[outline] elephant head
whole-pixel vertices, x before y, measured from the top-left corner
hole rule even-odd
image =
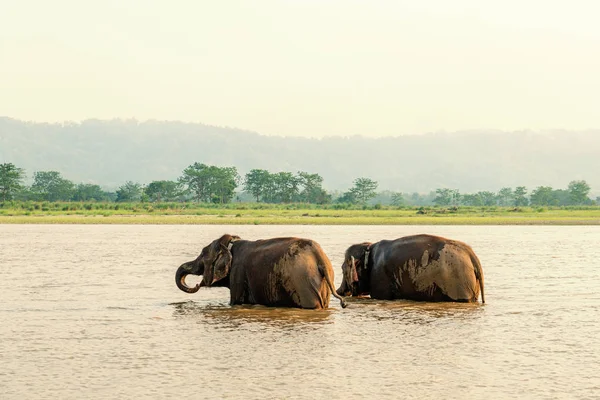
[[[353,245],[348,248],[345,254],[344,261],[342,265],[342,282],[336,293],[342,296],[357,296],[363,294],[367,294],[370,292],[369,283],[370,278],[365,259],[368,255],[368,251],[372,243],[365,242],[360,244]]]
[[[189,293],[194,293],[198,291],[200,287],[205,286],[209,287],[229,276],[232,260],[231,248],[232,242],[240,239],[240,236],[224,235],[202,249],[201,253],[195,260],[189,261],[183,264],[177,269],[175,278],[177,286],[180,290]],[[188,274],[197,275],[203,275],[202,281],[194,287],[188,287],[185,283],[185,279]]]

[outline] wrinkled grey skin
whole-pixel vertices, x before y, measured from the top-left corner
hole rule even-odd
[[[485,304],[483,271],[478,258],[470,247],[462,242],[431,235],[415,235],[392,240],[384,240],[374,243],[364,243],[352,245],[347,249],[342,266],[343,280],[337,291],[338,295],[349,296],[369,295],[375,299],[406,299],[426,301],[445,301],[476,302],[481,291],[481,302]]]
[[[347,307],[344,299],[335,292],[333,285],[334,273],[330,262],[318,243],[311,240],[298,238],[277,238],[254,241],[241,240],[238,236],[224,235],[204,248],[196,259],[183,264],[177,269],[175,278],[178,288],[188,293],[196,293],[201,286],[212,287],[220,286],[230,288],[230,304],[256,304],[314,309],[323,309],[328,307],[331,293],[340,300],[342,307]],[[203,276],[202,281],[194,287],[188,287],[185,283],[185,277],[190,274]]]

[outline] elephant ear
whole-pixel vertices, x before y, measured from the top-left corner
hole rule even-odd
[[[219,253],[213,267],[213,277],[211,285],[220,280],[228,276],[230,269],[232,261],[232,255],[229,248],[221,244],[220,247]]]
[[[348,284],[351,285],[359,280],[358,277],[356,269],[356,261],[355,259],[352,255],[348,263],[348,269],[346,270],[346,274],[345,278]]]

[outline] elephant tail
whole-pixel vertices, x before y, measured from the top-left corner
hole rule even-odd
[[[333,284],[328,273],[328,269],[323,265],[319,263],[318,268],[320,273],[321,273],[327,284],[332,293],[332,295],[340,300],[340,304],[342,308],[346,308],[347,304],[344,298],[338,294],[334,288]]]
[[[473,251],[471,254],[471,260],[474,267],[475,273],[476,278],[479,283],[481,294],[482,303],[485,303],[484,286],[484,276],[482,267],[480,261]]]

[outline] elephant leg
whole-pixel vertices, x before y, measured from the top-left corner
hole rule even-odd
[[[441,278],[438,285],[442,290],[451,300],[461,302],[470,302],[477,301],[480,291],[479,282],[476,277],[474,267],[468,254],[461,254],[457,257],[459,262],[455,263],[448,263],[445,272]]]
[[[236,286],[232,286],[230,289],[230,305],[252,304],[256,303],[250,300],[252,299],[249,299],[248,293],[245,292],[240,288]]]
[[[293,306],[294,306],[306,309],[322,309],[328,307],[328,302],[322,294],[323,286],[318,278],[307,276],[302,279],[295,280],[294,284],[289,285],[285,288],[286,296],[282,294],[282,298],[286,297],[290,299]]]
[[[317,265],[309,259],[304,263],[299,263],[295,265],[286,265],[285,269],[281,271],[280,279],[282,291],[287,294],[280,297],[290,299],[293,305],[297,307],[309,309],[320,309],[327,308],[329,304],[329,294],[326,282],[322,277]]]
[[[295,302],[299,307],[307,309],[322,309],[327,308],[328,305],[321,293],[320,289],[310,278],[308,282],[307,282],[295,291],[296,296],[293,296]]]
[[[390,282],[389,278],[383,272],[378,270],[379,271],[373,271],[371,278],[370,296],[372,299],[387,300],[391,300],[395,298],[401,298],[399,288],[394,288],[395,282]]]
[[[230,305],[243,304],[255,304],[255,302],[250,302],[254,299],[249,299],[250,295],[250,291],[248,289],[248,283],[247,278],[245,272],[242,268],[234,268],[230,275]]]

